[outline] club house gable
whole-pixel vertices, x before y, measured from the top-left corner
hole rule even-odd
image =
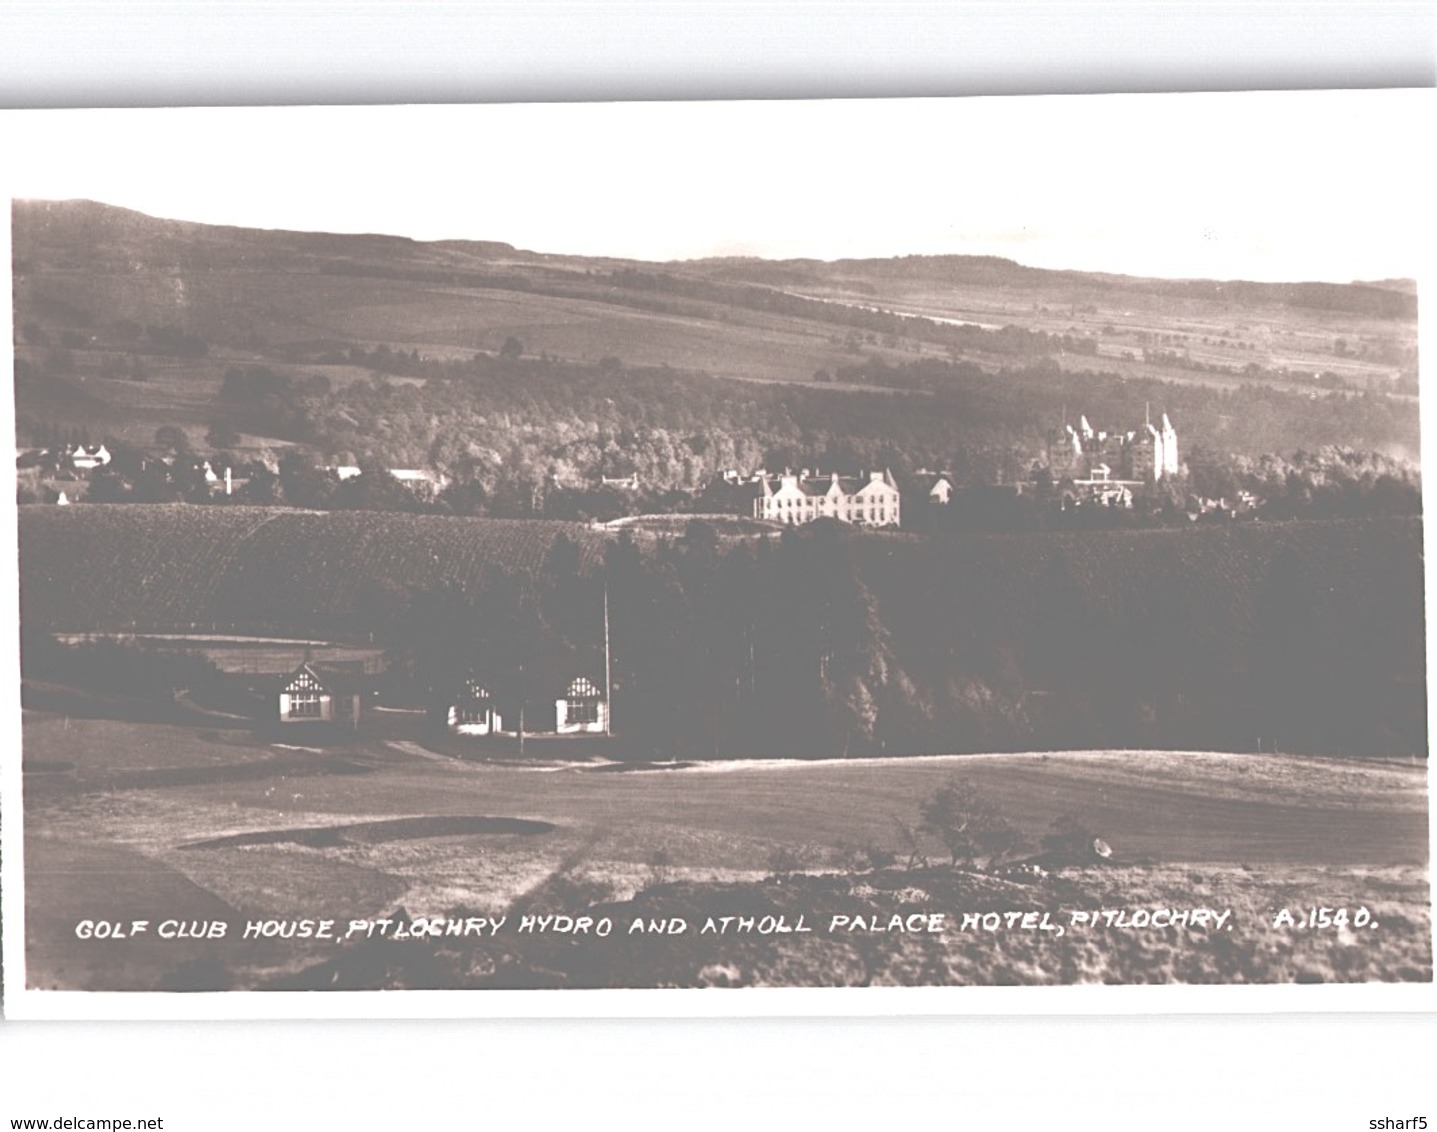
[[[485,681],[478,674],[470,673],[445,706],[445,726],[450,733],[457,735],[482,736],[502,733],[504,729],[503,719]]]
[[[369,689],[369,681],[360,670],[356,672],[307,660],[285,678],[278,692],[278,720],[281,725],[301,725],[332,724],[355,729],[359,727],[364,713],[364,702]]]

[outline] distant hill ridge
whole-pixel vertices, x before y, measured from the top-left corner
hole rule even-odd
[[[425,242],[395,235],[322,233],[247,228],[154,218],[139,212],[96,202],[19,200],[12,205],[13,251],[17,272],[40,267],[132,268],[135,263],[200,269],[278,267],[298,272],[346,265],[353,274],[363,262],[413,279],[442,279],[440,275],[403,275],[404,270],[455,271],[503,262],[564,267],[573,272],[629,266],[687,276],[779,286],[803,281],[817,286],[856,277],[921,277],[939,283],[980,283],[1030,289],[1086,287],[1100,290],[1300,307],[1396,319],[1416,318],[1415,284],[1409,280],[1354,283],[1175,280],[1028,267],[998,256],[918,255],[827,261],[811,259],[771,260],[725,257],[665,263],[523,251],[505,242],[453,239]]]

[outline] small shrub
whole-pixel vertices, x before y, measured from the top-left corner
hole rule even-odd
[[[847,842],[840,842],[831,848],[827,854],[828,862],[832,867],[845,874],[851,876],[868,871],[871,867],[871,859],[867,851]]]
[[[1068,812],[1056,817],[1050,827],[1050,832],[1043,837],[1042,844],[1045,853],[1064,856],[1084,853],[1092,841],[1093,835],[1074,813]]]
[[[554,913],[573,914],[612,900],[615,893],[609,884],[599,879],[579,876],[569,873],[560,873],[553,876],[529,897],[527,910],[539,913]]]
[[[891,868],[897,863],[898,855],[893,851],[877,845],[868,845],[862,851],[865,857],[870,871],[876,871]]]
[[[1051,861],[1079,864],[1091,862],[1101,856],[1097,848],[1102,842],[1093,831],[1089,828],[1073,813],[1065,813],[1056,818],[1042,841],[1044,855]]]
[[[998,810],[994,804],[970,784],[960,779],[954,779],[938,789],[921,803],[919,832],[937,837],[949,852],[952,865],[974,866],[981,857],[989,868],[998,865],[1021,846],[1022,838],[1016,829]]]
[[[906,854],[905,868],[910,871],[921,864],[925,868],[928,863],[926,856],[923,852],[922,838],[920,829],[895,815],[891,816],[899,842],[901,852]]]
[[[770,851],[767,864],[771,875],[781,877],[803,872],[809,863],[809,854],[802,848],[786,845],[777,845]]]
[[[646,860],[648,872],[648,884],[651,886],[665,884],[670,878],[672,861],[671,856],[666,847],[660,847],[651,852]]]

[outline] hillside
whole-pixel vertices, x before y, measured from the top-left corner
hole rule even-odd
[[[419,242],[399,237],[260,231],[163,220],[95,203],[30,201],[13,204],[17,423],[24,443],[44,428],[78,429],[149,447],[160,424],[179,424],[195,440],[228,411],[219,389],[233,367],[265,365],[302,388],[336,389],[383,374],[429,380],[422,366],[497,355],[510,343],[526,357],[582,367],[616,362],[619,373],[653,369],[739,380],[806,384],[820,391],[871,387],[874,368],[954,361],[960,367],[937,382],[956,397],[939,415],[958,417],[970,406],[965,383],[975,374],[1024,367],[1044,376],[1045,393],[1027,393],[1026,414],[1040,431],[1083,391],[1065,383],[1088,370],[1131,398],[1168,400],[1154,383],[1202,387],[1231,396],[1250,383],[1290,393],[1337,395],[1329,423],[1301,441],[1308,446],[1351,442],[1344,403],[1354,392],[1392,398],[1412,424],[1357,429],[1365,444],[1407,455],[1417,452],[1415,417],[1405,399],[1416,389],[1416,296],[1395,286],[1174,281],[1040,270],[989,257],[948,256],[842,261],[711,260],[658,264],[532,253],[484,241]],[[1230,438],[1225,431],[1244,407],[1213,405],[1187,433],[1202,446],[1249,454],[1278,449],[1279,431]],[[342,443],[324,433],[287,432],[269,421],[242,428],[248,449],[300,441],[326,450]]]
[[[1254,307],[1275,306],[1364,314],[1386,319],[1415,319],[1417,311],[1415,285],[1407,279],[1345,284],[1156,279],[1103,273],[1032,268],[1001,257],[937,255],[832,261],[802,260],[775,261],[728,259],[696,261],[700,268],[712,268],[724,278],[759,282],[801,290],[849,290],[870,295],[939,285],[955,289],[974,286],[1000,291],[1028,291],[1060,303],[1064,295],[1075,303],[1083,293],[1122,295],[1125,301],[1142,303],[1144,297],[1206,299],[1225,304],[1240,303]]]
[[[21,612],[26,625],[73,630],[122,628],[133,622],[166,625],[216,622],[284,630],[300,635],[364,627],[364,606],[388,589],[478,588],[487,570],[536,570],[561,534],[581,547],[581,562],[591,569],[599,560],[605,538],[580,524],[538,521],[439,518],[392,513],[312,512],[265,508],[136,505],[20,509]]]
[[[201,623],[301,635],[375,633],[380,644],[401,642],[444,672],[477,659],[506,672],[517,649],[560,656],[593,651],[603,637],[594,569],[605,552],[616,678],[624,687],[626,734],[639,749],[704,757],[777,749],[816,756],[857,751],[1003,750],[1102,745],[1340,753],[1425,753],[1423,585],[1421,519],[1382,518],[1090,533],[1044,533],[947,539],[852,533],[821,523],[780,540],[715,545],[697,537],[633,546],[578,524],[352,512],[323,513],[250,508],[90,505],[20,509],[21,614],[27,629],[82,630]],[[578,549],[553,552],[562,534]]]
[[[20,507],[19,517],[22,611],[29,622],[65,629],[103,628],[135,621],[292,623],[300,633],[346,618],[363,620],[363,597],[387,586],[421,590],[452,584],[475,590],[485,570],[536,572],[561,534],[579,545],[583,570],[597,569],[614,536],[582,524],[537,520],[470,519],[382,512],[315,512],[273,508],[174,505]],[[996,618],[1028,622],[1047,589],[1063,588],[1097,621],[1160,616],[1162,601],[1177,593],[1205,631],[1231,638],[1249,639],[1251,613],[1265,574],[1279,561],[1292,560],[1314,600],[1314,619],[1326,625],[1339,618],[1370,624],[1391,644],[1420,642],[1421,631],[1402,633],[1398,624],[1375,624],[1380,610],[1421,608],[1421,520],[1374,519],[1349,521],[1269,523],[1195,529],[999,535],[950,540],[883,534],[854,535],[849,541],[863,581],[893,614],[906,604],[928,611],[910,630],[947,643],[930,618],[948,611],[968,626]]]

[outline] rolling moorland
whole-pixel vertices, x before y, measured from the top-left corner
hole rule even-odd
[[[727,260],[648,264],[527,253],[502,244],[256,231],[165,221],[89,202],[18,202],[13,206],[17,422],[22,446],[78,436],[160,454],[176,444],[173,428],[190,448],[275,467],[286,448],[302,448],[313,462],[427,468],[483,491],[466,513],[527,514],[546,486],[638,473],[645,490],[697,492],[724,470],[779,466],[949,468],[965,483],[1026,477],[1049,429],[1083,411],[1100,427],[1136,427],[1147,404],[1174,417],[1192,466],[1244,469],[1263,458],[1340,447],[1414,469],[1420,449],[1416,415],[1416,293],[1402,280],[1349,286],[1153,280],[1029,269],[1003,260],[946,256],[842,262]]]

